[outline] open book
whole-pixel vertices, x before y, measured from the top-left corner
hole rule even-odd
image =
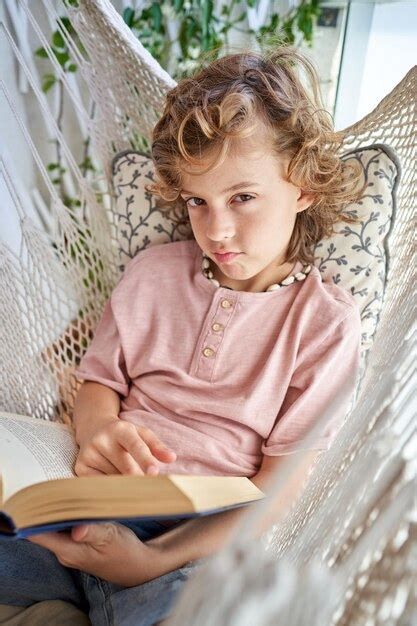
[[[103,520],[126,520],[189,518],[211,514],[244,505],[266,497],[247,477],[205,476],[170,474],[154,476],[138,476],[116,475],[77,477],[73,470],[78,450],[71,427],[62,424],[10,413],[0,412],[0,535],[22,538],[33,534],[66,528],[86,521]]]

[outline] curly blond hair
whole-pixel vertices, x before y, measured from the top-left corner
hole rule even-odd
[[[264,53],[241,52],[216,59],[190,77],[182,79],[166,96],[166,101],[162,116],[154,127],[152,137],[152,158],[155,168],[155,181],[146,187],[150,193],[159,196],[158,209],[170,212],[170,217],[179,224],[189,223],[186,204],[180,194],[182,187],[181,176],[186,164],[199,165],[205,152],[216,153],[215,159],[201,173],[222,164],[233,139],[250,136],[260,120],[270,129],[273,149],[278,156],[285,156],[288,162],[287,181],[315,196],[311,206],[297,214],[294,227],[286,253],[285,262],[300,261],[305,264],[314,262],[314,247],[322,238],[332,236],[335,223],[342,221],[353,223],[357,221],[356,216],[344,214],[341,210],[348,204],[360,198],[364,187],[357,188],[363,172],[355,160],[345,163],[338,154],[343,140],[342,134],[334,131],[332,117],[322,106],[318,77],[314,66],[308,57],[293,47],[281,44]],[[310,94],[299,76],[299,68],[303,69],[310,85]]]

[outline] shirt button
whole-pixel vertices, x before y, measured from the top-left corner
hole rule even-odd
[[[209,347],[205,347],[203,351],[204,356],[208,357],[212,357],[215,353],[213,349]]]
[[[221,302],[221,307],[226,309],[232,307],[232,303],[229,300],[225,299]]]
[[[222,330],[223,329],[223,325],[216,322],[212,324],[212,329],[216,332],[218,332]]]

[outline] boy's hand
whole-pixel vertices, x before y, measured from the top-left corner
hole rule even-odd
[[[159,475],[159,462],[168,463],[175,461],[177,455],[166,446],[159,439],[148,427],[138,426],[115,417],[95,432],[92,437],[80,443],[80,449],[75,465],[75,473],[79,476],[96,475],[100,474]]]
[[[122,586],[129,587],[138,585],[160,576],[170,571],[170,567],[165,561],[164,552],[156,546],[152,546],[142,541],[129,528],[117,523],[99,523],[97,524],[85,524],[72,528],[71,533],[52,532],[28,537],[28,540],[52,551],[56,556],[60,563],[67,567],[81,570]]]

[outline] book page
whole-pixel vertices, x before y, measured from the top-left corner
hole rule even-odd
[[[73,469],[78,452],[78,448],[71,428],[63,424],[10,413],[0,412],[0,473],[2,477],[2,502],[6,501],[12,494],[29,485],[48,480],[75,476]]]

